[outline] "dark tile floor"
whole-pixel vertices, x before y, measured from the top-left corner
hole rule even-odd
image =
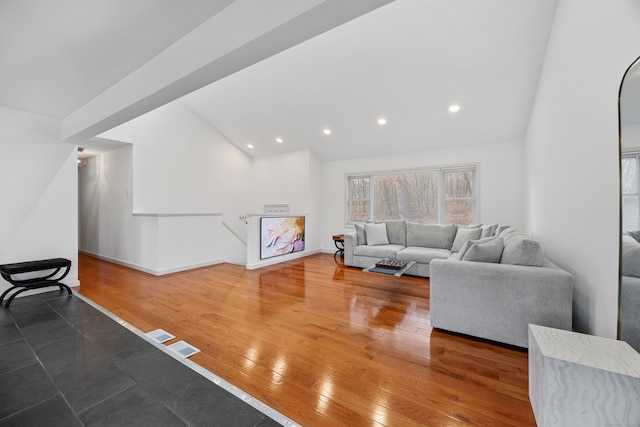
[[[9,309],[0,308],[0,426],[214,426],[253,426],[265,427],[288,424],[276,421],[120,324],[75,295],[71,296],[56,291],[15,299]]]

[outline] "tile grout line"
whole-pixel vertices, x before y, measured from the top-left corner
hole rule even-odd
[[[88,298],[75,291],[74,295],[84,302],[96,309],[157,348],[218,386],[282,425],[288,427],[301,427],[287,417],[223,379],[217,376],[208,370],[187,358],[181,358],[165,346],[149,337],[142,331]]]

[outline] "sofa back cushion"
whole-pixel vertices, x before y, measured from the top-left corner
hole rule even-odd
[[[405,246],[407,246],[407,222],[404,220],[396,220],[392,221],[380,221],[386,225],[387,235],[389,244],[395,244]]]
[[[433,248],[449,249],[450,250],[456,235],[457,225],[423,224],[411,223],[410,221],[407,225],[407,246],[413,246]]]
[[[387,235],[386,224],[382,223],[377,224],[364,224],[367,243],[367,245],[371,246],[382,245],[388,245],[389,241]]]
[[[545,258],[542,247],[538,241],[522,235],[515,235],[517,236],[506,239],[505,238],[504,249],[502,256],[501,263],[506,264],[530,266],[535,266],[540,267],[544,265]]]
[[[622,276],[640,277],[640,245],[625,245],[623,242],[622,259]]]
[[[474,228],[458,227],[451,249],[451,252],[459,252],[463,245],[469,240],[474,240],[480,238],[483,230],[480,228]]]

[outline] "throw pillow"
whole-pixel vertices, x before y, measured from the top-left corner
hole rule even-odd
[[[451,248],[451,252],[459,252],[462,247],[468,240],[472,240],[479,239],[482,233],[482,228],[471,228],[459,227],[456,234],[453,244]]]
[[[513,238],[505,239],[505,244],[503,253],[501,263],[506,264],[530,266],[534,266],[541,267],[544,263],[544,254],[540,243],[536,240],[519,235]]]
[[[355,228],[357,241],[356,244],[359,245],[366,245],[367,243],[365,229],[364,224],[354,224]]]
[[[490,263],[500,263],[504,247],[504,242],[502,238],[496,238],[482,243],[476,243],[471,245],[464,255],[463,261],[487,262]]]
[[[469,240],[463,244],[463,245],[458,254],[458,260],[462,260],[464,256],[470,247],[474,244],[480,244],[488,242],[494,239],[494,237],[487,237],[489,238],[484,238],[476,240]]]
[[[378,224],[364,224],[365,230],[367,245],[386,245],[390,243],[387,236],[386,225],[385,223],[380,223]]]
[[[481,238],[490,237],[494,236],[498,227],[498,226],[497,222],[496,224],[484,225],[482,227],[482,233],[480,237]]]

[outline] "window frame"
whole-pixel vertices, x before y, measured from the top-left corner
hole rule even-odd
[[[350,214],[350,209],[351,179],[356,179],[369,178],[369,205],[368,222],[373,222],[377,221],[373,216],[375,203],[374,198],[375,192],[373,176],[382,176],[387,175],[432,172],[438,173],[438,224],[444,224],[444,220],[446,216],[445,176],[445,172],[456,171],[473,171],[473,179],[472,186],[473,190],[472,199],[472,223],[479,223],[479,175],[480,165],[477,163],[432,167],[400,169],[382,170],[367,172],[345,173],[345,204],[344,215],[346,227],[352,227],[356,224],[361,224],[365,222],[351,221]]]

